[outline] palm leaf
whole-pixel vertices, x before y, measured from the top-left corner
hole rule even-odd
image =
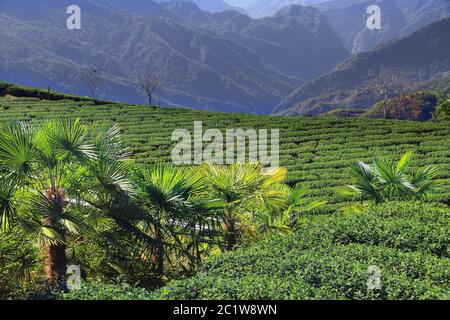
[[[403,173],[410,165],[411,159],[414,153],[413,151],[409,151],[404,155],[402,157],[397,164],[397,165],[396,169],[397,173]]]
[[[131,153],[125,145],[122,139],[120,127],[116,124],[110,127],[102,125],[97,124],[93,127],[92,134],[92,139],[96,150],[98,154],[99,158],[103,159],[119,161],[117,160],[125,160],[131,158]]]
[[[362,162],[356,162],[351,165],[351,175],[354,184],[343,188],[338,191],[343,193],[354,194],[369,198],[375,202],[380,202],[382,199],[382,197],[376,186],[374,182],[374,169],[370,166]]]
[[[15,196],[16,189],[14,185],[6,181],[0,177],[0,180],[4,181],[0,186],[0,232],[4,232],[9,230],[12,218],[16,214],[17,206]]]
[[[1,130],[0,133],[0,166],[5,175],[13,179],[19,183],[22,183],[33,175],[36,164],[39,158],[39,151],[33,141],[33,131],[31,127],[22,122],[17,122],[17,123]]]
[[[59,118],[60,119],[49,120],[46,126],[46,134],[50,144],[57,155],[61,160],[70,156],[76,157],[81,160],[91,159],[96,157],[94,145],[89,142],[88,135],[88,131],[87,127],[81,124],[79,119]]]

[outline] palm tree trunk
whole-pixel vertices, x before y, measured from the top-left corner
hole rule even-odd
[[[235,220],[232,217],[229,216],[225,217],[225,233],[224,237],[225,245],[225,250],[227,251],[231,251],[235,249],[237,242],[237,232],[235,224]]]
[[[163,238],[161,230],[158,226],[155,226],[154,235],[155,244],[153,245],[152,252],[152,260],[155,270],[156,274],[162,275],[164,270],[163,267],[164,250],[163,245]]]
[[[45,253],[44,263],[45,269],[47,287],[50,289],[64,289],[66,285],[67,255],[66,257],[66,246],[64,243],[50,243],[45,245],[44,249]],[[44,225],[48,227],[54,227],[54,223],[50,217],[45,219]],[[63,237],[63,242],[66,240]]]
[[[65,278],[67,265],[66,248],[65,244],[47,244],[45,247],[45,267],[46,279],[47,287],[51,289],[56,289],[65,288],[66,284]]]

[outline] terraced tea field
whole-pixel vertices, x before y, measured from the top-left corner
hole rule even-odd
[[[169,162],[172,147],[171,136],[173,130],[177,128],[186,128],[192,132],[194,121],[203,121],[204,129],[215,128],[224,130],[229,128],[280,129],[280,163],[289,169],[288,179],[290,184],[300,183],[311,187],[312,195],[318,197],[326,197],[330,202],[329,211],[344,200],[335,194],[334,187],[348,183],[348,165],[355,160],[369,161],[375,156],[381,154],[397,158],[406,151],[415,150],[414,164],[418,166],[435,165],[440,169],[440,180],[442,188],[435,198],[440,201],[449,198],[450,190],[450,123],[427,123],[375,119],[290,117],[279,117],[233,114],[216,113],[181,109],[166,109],[135,105],[112,104],[93,106],[87,102],[78,102],[70,100],[48,101],[35,98],[22,98],[6,96],[0,98],[0,123],[21,119],[27,121],[42,118],[66,116],[78,117],[87,122],[96,121],[118,122],[124,132],[124,136],[137,160],[143,163],[150,163],[163,160]]]

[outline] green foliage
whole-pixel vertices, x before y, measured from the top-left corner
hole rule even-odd
[[[87,128],[77,121],[57,119],[43,122],[36,126],[31,126],[20,121],[14,124],[0,129],[0,176],[3,182],[0,192],[0,225],[3,232],[8,231],[12,220],[30,234],[35,234],[39,241],[46,243],[64,243],[64,230],[76,233],[82,224],[77,218],[71,215],[66,195],[70,180],[81,163],[94,156],[93,147],[87,141]],[[19,206],[27,206],[26,214],[18,214]]]
[[[90,133],[90,128],[80,123],[79,119],[56,118],[32,124],[19,122],[0,128],[0,177],[3,182],[0,192],[0,222],[1,232],[7,234],[14,228],[20,230],[21,236],[18,242],[31,239],[40,244],[45,254],[44,261],[48,288],[65,287],[65,280],[67,256],[66,249],[71,239],[94,232],[86,222],[95,211],[93,198],[80,198],[80,185],[88,188],[90,193],[96,198],[109,190],[103,186],[113,187],[117,193],[124,184],[118,171],[105,170],[107,174],[99,175],[103,168],[115,168],[122,154],[115,149],[102,148],[93,138],[97,135]],[[118,132],[113,128],[105,131],[104,144],[113,145]],[[82,209],[89,203],[92,209],[86,216]],[[95,179],[105,184],[98,184],[93,189],[91,181]]]
[[[108,284],[97,282],[92,283],[82,283],[82,288],[56,294],[55,298],[61,300],[146,300],[151,299],[151,294],[143,288],[139,288],[123,282],[113,283]]]
[[[25,236],[37,239],[46,255],[45,266],[47,279],[52,290],[57,282],[59,287],[64,287],[67,257],[82,264],[85,271],[91,271],[103,278],[119,275],[148,287],[161,284],[166,262],[170,267],[169,272],[193,270],[209,252],[231,237],[235,240],[230,250],[238,243],[238,235],[244,227],[253,230],[256,222],[251,217],[258,217],[259,206],[264,207],[266,220],[258,219],[258,227],[263,235],[269,229],[288,227],[287,220],[304,202],[305,190],[291,192],[290,188],[282,184],[287,171],[283,168],[263,171],[259,164],[238,164],[227,167],[207,166],[195,169],[176,167],[166,164],[133,167],[129,161],[129,154],[122,143],[118,126],[104,128],[97,125],[89,127],[76,120],[59,118],[33,123],[20,122],[0,128],[0,159],[1,177],[4,183],[0,190],[0,223],[4,233],[15,227],[20,228]],[[284,211],[288,211],[281,219],[269,219]],[[99,264],[99,252],[103,250],[109,254],[100,254],[106,261]],[[225,225],[225,232],[221,235],[221,222]],[[310,209],[317,207],[317,202],[312,202]],[[268,227],[262,227],[265,221]]]
[[[352,243],[361,243],[398,249],[402,251],[412,252],[417,251],[442,258],[450,258],[450,234],[449,225],[450,211],[444,206],[439,206],[414,202],[395,203],[395,202],[371,207],[368,211],[364,210],[360,213],[350,214],[343,213],[325,217],[316,217],[303,227],[306,236],[312,237],[316,241],[322,240],[324,242],[345,244]]]
[[[221,208],[215,218],[219,220],[223,227],[224,231],[224,246],[225,250],[233,250],[243,236],[253,239],[257,237],[254,226],[255,226],[254,218],[259,216],[256,213],[263,208],[269,211],[282,210],[290,190],[281,186],[285,178],[287,171],[285,168],[280,168],[263,171],[260,164],[234,164],[229,166],[209,165],[204,165],[200,170],[200,174],[203,176],[206,187],[205,193],[213,200],[219,200],[221,204]]]
[[[416,153],[410,164],[411,172],[421,172],[415,168],[431,165],[436,169],[436,178],[442,187],[429,200],[446,200],[450,191],[450,172],[449,157],[450,129],[447,124],[435,122],[422,123],[368,119],[267,117],[251,115],[235,115],[178,109],[164,109],[115,104],[100,105],[93,109],[89,102],[66,100],[45,101],[37,98],[19,98],[9,96],[0,97],[0,103],[8,108],[0,111],[0,122],[4,124],[19,119],[35,125],[42,118],[62,117],[68,113],[78,116],[84,124],[117,122],[123,131],[123,140],[130,148],[125,150],[116,137],[118,126],[108,131],[89,128],[88,139],[98,156],[72,170],[73,178],[64,180],[71,197],[85,200],[90,206],[76,208],[76,214],[97,231],[83,236],[71,236],[66,239],[68,260],[81,267],[88,281],[98,280],[107,283],[121,274],[129,282],[152,289],[154,276],[148,253],[152,243],[151,223],[156,208],[153,195],[170,194],[170,188],[163,188],[164,193],[154,192],[163,187],[158,181],[151,193],[146,210],[142,210],[142,199],[136,202],[136,187],[129,178],[133,163],[126,159],[131,152],[137,163],[151,170],[156,162],[170,161],[171,133],[176,128],[192,129],[193,121],[202,120],[206,128],[279,128],[281,137],[280,154],[281,165],[289,169],[285,181],[290,186],[301,185],[297,192],[291,193],[292,199],[282,198],[284,212],[275,212],[269,207],[254,212],[253,228],[265,238],[269,234],[291,234],[294,226],[300,230],[295,235],[272,241],[265,240],[256,246],[208,262],[204,270],[208,270],[213,261],[223,261],[231,277],[201,274],[191,279],[172,283],[167,289],[167,296],[160,291],[153,297],[160,298],[176,296],[175,286],[180,286],[184,296],[198,297],[211,295],[249,297],[253,294],[257,297],[372,297],[359,290],[360,283],[347,286],[343,278],[330,283],[324,280],[338,277],[330,271],[324,272],[321,286],[296,276],[311,265],[323,265],[325,270],[336,261],[344,263],[346,270],[361,269],[360,278],[365,273],[367,258],[379,261],[392,257],[392,264],[387,264],[390,289],[380,297],[442,297],[445,282],[438,283],[430,277],[434,272],[430,266],[436,265],[436,275],[442,274],[440,265],[448,259],[448,216],[432,215],[432,211],[447,212],[442,208],[429,208],[416,203],[388,207],[380,211],[382,219],[376,218],[375,208],[370,216],[363,214],[327,216],[319,214],[311,220],[306,209],[326,200],[329,204],[316,207],[317,213],[334,213],[347,203],[348,198],[336,195],[335,187],[352,183],[345,168],[358,159],[367,162],[375,157],[402,153],[414,149]],[[21,260],[9,254],[3,271],[2,284],[10,296],[34,290],[42,280],[41,258],[32,260],[31,271],[33,285],[22,285],[16,290],[17,281],[13,280],[10,273]],[[11,198],[4,183],[0,193],[0,209],[4,216],[12,217],[9,204],[20,198],[18,212],[23,212],[23,202],[30,197],[19,192]],[[201,245],[193,251],[194,234],[183,234],[179,248],[190,248],[190,254],[200,253],[201,259],[218,252],[212,249],[219,241]],[[170,258],[178,263],[176,267],[167,271],[166,276],[173,278],[183,274],[189,262],[178,249],[170,249]],[[389,266],[409,260],[412,270],[421,271],[413,278],[409,278],[406,266],[402,275]],[[32,250],[31,256],[35,257],[40,252],[29,242],[24,242],[22,250]],[[58,139],[79,136],[76,130],[67,130],[65,135],[55,135]],[[263,262],[247,261],[244,252],[254,254]],[[201,214],[209,215],[218,208],[205,208],[202,204]],[[198,198],[190,196],[187,201],[196,206]],[[63,157],[67,152],[58,148],[57,157]],[[185,285],[191,282],[194,289],[187,293]],[[174,237],[169,237],[170,248],[177,248],[173,244]],[[201,276],[211,287],[200,284]],[[265,266],[264,261],[274,265],[273,269]],[[237,284],[230,279],[237,273]],[[423,258],[424,267],[415,262]],[[215,233],[214,240],[221,240],[221,236]],[[28,170],[27,166],[17,166],[21,170]],[[291,270],[288,259],[294,261]],[[306,285],[291,285],[306,281]],[[293,225],[292,216],[298,217]],[[193,221],[199,216],[189,216]],[[342,293],[346,287],[350,293]],[[306,187],[308,195],[303,194]]]
[[[450,94],[446,95],[444,93],[440,93],[439,95],[438,102],[434,116],[435,119],[439,121],[450,121]]]
[[[202,271],[192,278],[175,281],[155,293],[155,298],[170,299],[449,299],[450,260],[448,255],[449,235],[448,220],[450,211],[442,207],[413,203],[391,203],[387,205],[372,207],[369,211],[357,216],[336,215],[332,216],[317,216],[304,223],[295,236],[264,241],[252,247],[212,259],[205,265]],[[368,266],[378,265],[381,270],[381,290],[367,290]]]
[[[331,205],[321,210],[331,212],[346,199],[335,194],[334,187],[350,183],[348,172],[344,169],[356,160],[369,161],[378,156],[389,156],[406,152],[412,149],[416,151],[412,166],[434,165],[439,171],[438,178],[444,186],[431,198],[440,200],[447,198],[450,191],[450,166],[448,162],[450,151],[447,147],[450,142],[450,127],[444,123],[425,123],[376,119],[312,117],[273,117],[250,115],[213,113],[193,110],[152,108],[141,106],[114,104],[103,105],[93,108],[89,102],[78,102],[69,100],[47,101],[31,98],[0,97],[0,103],[10,108],[0,112],[0,122],[5,123],[18,120],[30,121],[52,117],[62,117],[68,114],[78,117],[86,124],[96,122],[107,123],[116,122],[121,128],[124,141],[138,163],[147,164],[170,161],[172,144],[171,135],[175,128],[185,128],[192,130],[194,120],[203,122],[205,130],[215,128],[223,131],[228,128],[256,128],[267,129],[278,128],[280,132],[280,165],[289,169],[285,182],[292,186],[298,184],[309,187],[311,196],[318,199],[325,197]]]
[[[153,240],[148,242],[142,247],[142,253],[152,259],[151,263],[158,273],[162,273],[164,256],[170,257],[173,252],[179,261],[182,255],[191,269],[201,262],[202,253],[200,249],[209,243],[214,241],[213,237],[216,225],[210,220],[211,214],[207,207],[208,199],[200,196],[205,190],[204,182],[196,170],[177,167],[166,164],[158,164],[152,167],[135,169],[134,179],[138,195],[137,200],[148,214],[140,227],[141,231]],[[178,263],[169,259],[171,266]]]
[[[54,92],[49,89],[45,90],[43,89],[33,88],[22,86],[0,81],[0,97],[8,95],[21,97],[36,98],[41,100],[45,100],[56,101],[65,99],[75,101],[89,101],[89,98],[80,97],[78,96]],[[99,100],[98,104],[104,104],[105,102]]]
[[[430,195],[437,190],[437,186],[434,180],[437,175],[437,169],[431,166],[421,169],[411,170],[411,162],[412,152],[408,152],[396,163],[383,157],[375,159],[372,165],[368,165],[361,161],[355,163],[351,165],[352,184],[337,190],[342,194],[359,196],[363,200],[368,199],[376,203],[395,200],[401,200],[414,199],[423,201],[427,200]]]
[[[39,257],[39,252],[30,239],[24,238],[16,228],[8,234],[0,233],[0,300],[5,299],[20,299],[26,297],[31,291],[38,291],[42,289],[42,277],[38,276],[43,272],[38,263]]]

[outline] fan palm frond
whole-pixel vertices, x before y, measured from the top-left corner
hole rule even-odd
[[[131,153],[124,143],[121,134],[121,130],[119,125],[115,124],[112,126],[108,126],[97,124],[92,128],[92,137],[93,143],[100,159],[111,160],[117,161],[129,159],[131,157]]]
[[[411,199],[411,198],[423,201],[427,200],[428,196],[439,188],[434,180],[437,176],[437,169],[432,167],[414,170],[411,167],[413,152],[410,151],[403,155],[397,163],[389,160],[384,157],[380,157],[374,160],[372,166],[360,162],[356,163],[351,166],[352,171],[351,176],[353,180],[353,184],[337,190],[343,195],[360,195],[362,199],[368,198],[376,203],[379,203],[388,200]]]
[[[142,168],[135,171],[136,181],[137,186],[142,197],[160,210],[171,212],[178,208],[189,207],[190,203],[189,199],[191,196],[202,192],[204,186],[199,175],[194,170],[185,170],[166,164],[158,164],[150,168]]]
[[[0,167],[6,177],[14,180],[18,183],[21,184],[30,178],[35,172],[40,152],[33,141],[33,129],[25,123],[21,122],[18,122],[0,130]]]
[[[428,167],[419,169],[411,173],[411,183],[416,187],[415,191],[415,195],[418,200],[425,201],[428,199],[429,195],[436,193],[440,188],[435,181],[438,175],[438,168],[429,166]]]
[[[339,191],[341,194],[356,195],[364,197],[368,197],[372,200],[377,203],[382,201],[382,196],[378,190],[375,184],[375,179],[373,170],[371,166],[363,162],[359,161],[351,164],[351,172],[350,174],[352,178],[354,184],[339,188]]]
[[[16,188],[13,183],[9,183],[0,177],[3,182],[0,186],[0,232],[4,232],[9,230],[11,225],[11,221],[17,210],[17,205],[15,197],[16,192]]]
[[[44,127],[46,136],[52,149],[55,150],[55,154],[61,159],[71,156],[76,157],[82,160],[91,159],[96,157],[94,145],[89,142],[88,133],[88,129],[86,126],[82,125],[79,119],[59,118],[58,119],[48,120]]]

